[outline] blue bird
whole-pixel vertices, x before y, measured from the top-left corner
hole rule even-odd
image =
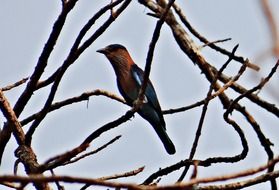
[[[103,54],[104,54],[110,62],[114,69],[116,75],[118,88],[121,94],[124,98],[129,106],[133,106],[134,101],[137,99],[143,80],[144,74],[143,70],[137,66],[124,46],[117,44],[113,44],[104,48],[96,51]],[[174,154],[176,151],[174,145],[168,136],[166,132],[166,126],[161,109],[157,96],[151,81],[148,82],[145,92],[145,99],[142,104],[138,111],[138,113],[152,125],[157,134],[161,140],[166,150],[170,154]]]

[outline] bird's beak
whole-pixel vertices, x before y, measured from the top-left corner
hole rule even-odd
[[[107,54],[108,53],[107,48],[103,48],[96,51],[103,54]]]

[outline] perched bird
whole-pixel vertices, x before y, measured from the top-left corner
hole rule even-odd
[[[125,47],[121,45],[117,44],[113,44],[104,48],[96,51],[103,54],[104,54],[110,62],[114,69],[116,75],[118,88],[121,94],[129,105],[132,106],[134,102],[137,98],[143,81],[144,73],[142,69],[138,67],[132,59],[129,53]],[[166,150],[170,154],[175,154],[175,149],[174,145],[168,136],[166,132],[166,127],[159,102],[158,101],[156,93],[152,84],[149,80],[144,94],[145,98],[140,108],[138,109],[138,113],[152,125],[163,144]]]

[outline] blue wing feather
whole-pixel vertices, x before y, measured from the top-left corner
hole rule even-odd
[[[155,90],[151,82],[152,81],[148,81],[144,96],[145,95],[146,99],[147,97],[147,104],[151,106],[157,114],[160,120],[161,124],[165,127],[165,124],[162,113],[161,112],[161,108],[159,103],[158,100]],[[135,80],[137,84],[137,87],[139,90],[141,86],[143,81],[144,75],[144,73],[142,69],[140,68],[135,64],[134,64],[131,69],[132,75]]]
[[[145,91],[145,95],[147,98],[149,102],[151,102],[152,105],[155,109],[160,108],[160,107],[155,90],[151,82],[149,81],[148,80],[147,86]],[[131,72],[132,70],[132,75],[135,80],[137,84],[137,87],[140,88],[143,82],[144,73],[143,70],[136,65],[134,64],[132,67]]]

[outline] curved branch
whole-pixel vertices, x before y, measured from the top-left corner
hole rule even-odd
[[[182,22],[188,29],[192,34],[202,42],[206,44],[206,45],[219,52],[225,55],[230,56],[231,52],[227,51],[227,50],[222,48],[218,46],[214,43],[210,43],[210,41],[208,40],[200,34],[198,33],[188,21],[186,17],[183,13],[179,6],[176,4],[173,5],[173,6],[176,13],[179,17]],[[233,55],[233,59],[243,64],[247,64],[248,67],[257,71],[260,69],[259,66],[258,66],[254,64],[249,62],[247,63],[245,63],[245,58],[244,58],[240,56]]]
[[[125,104],[126,104],[125,100],[124,100],[116,95],[104,90],[98,89],[97,90],[86,92],[85,92],[78,96],[66,99],[62,101],[56,102],[51,105],[49,110],[48,111],[49,113],[56,110],[61,109],[59,108],[64,107],[74,103],[78,103],[84,101],[88,101],[91,96],[99,96],[101,95],[112,99],[122,103]],[[38,117],[38,116],[43,113],[40,111],[24,119],[20,122],[22,126],[26,125]]]

